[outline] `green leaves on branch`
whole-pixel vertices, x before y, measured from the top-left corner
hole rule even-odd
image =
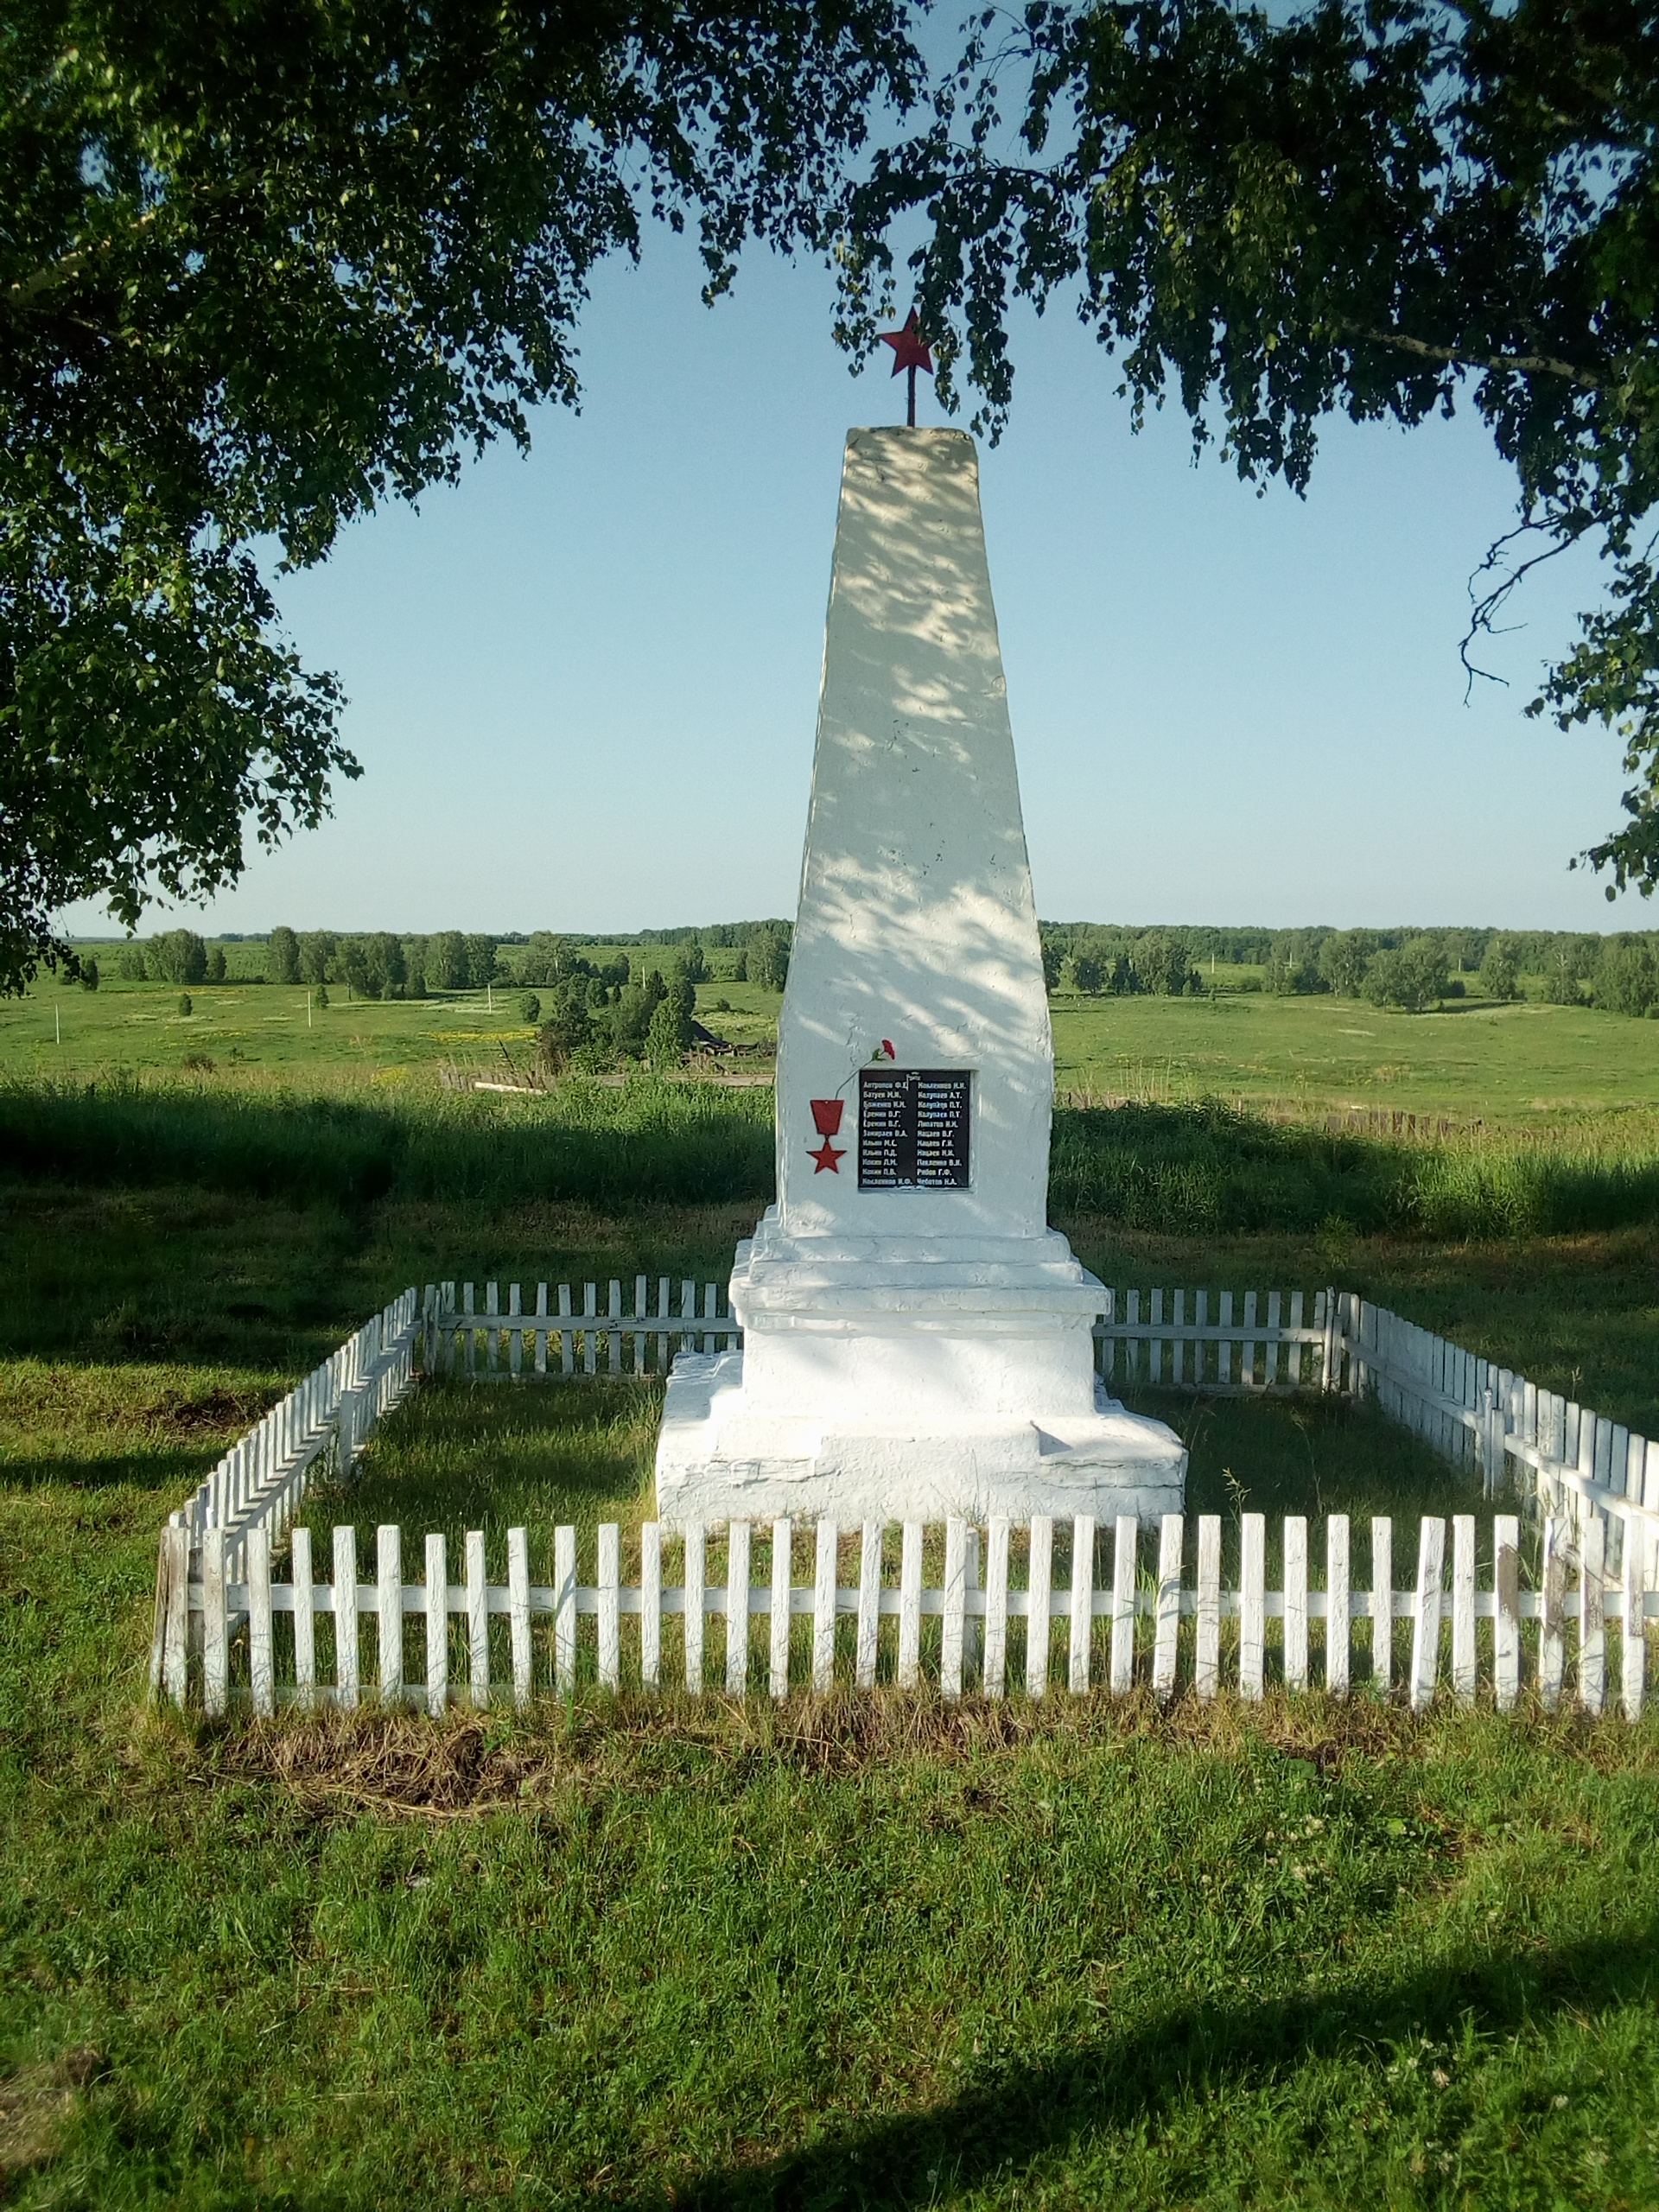
[[[743,13],[665,6],[552,10],[516,0],[269,0],[190,8],[111,0],[18,0],[0,24],[0,989],[17,988],[54,946],[49,918],[70,899],[104,895],[130,924],[154,886],[182,898],[210,892],[239,873],[245,821],[264,842],[321,817],[333,779],[356,771],[338,737],[339,687],[302,670],[279,635],[253,552],[273,543],[293,566],[322,559],[343,524],[391,496],[413,499],[499,434],[525,443],[533,406],[578,397],[574,330],[596,263],[638,249],[646,215],[697,231],[711,293],[725,288],[745,238],[829,250],[845,176],[874,108],[913,99],[920,78],[901,4],[774,0]]]
[[[1659,187],[1653,152],[1659,105],[1659,29],[1650,7],[1610,0],[1592,9],[1484,0],[1331,0],[1285,15],[1210,0],[1123,0],[1073,9],[1036,0],[1014,21],[987,13],[925,130],[880,154],[849,203],[842,327],[848,343],[867,343],[892,275],[894,230],[925,225],[910,263],[922,324],[940,339],[940,391],[950,401],[961,378],[978,395],[977,422],[999,426],[1013,391],[1007,322],[1014,302],[1067,299],[1118,361],[1136,416],[1176,396],[1200,446],[1216,439],[1245,478],[1306,485],[1326,414],[1412,424],[1471,404],[1517,473],[1522,531],[1548,554],[1590,536],[1609,560],[1611,605],[1590,614],[1534,706],[1561,724],[1606,721],[1625,738],[1630,824],[1585,856],[1647,891],[1659,878],[1659,619],[1649,528],[1659,488]],[[1526,567],[1495,553],[1470,635],[1489,629]]]

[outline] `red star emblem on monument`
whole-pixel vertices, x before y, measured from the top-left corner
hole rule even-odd
[[[809,1147],[809,1155],[815,1160],[815,1174],[828,1171],[839,1173],[838,1162],[844,1154],[844,1148],[835,1148],[827,1135],[818,1148]]]
[[[897,376],[902,369],[909,371],[907,426],[915,427],[916,372],[918,368],[931,375],[934,372],[930,348],[922,335],[916,310],[912,307],[901,329],[878,334],[880,341],[892,346],[894,354],[893,374]]]

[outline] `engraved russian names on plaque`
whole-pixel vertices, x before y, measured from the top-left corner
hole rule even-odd
[[[870,1068],[860,1071],[858,1185],[860,1189],[966,1189],[970,1184],[970,1116],[972,1076],[970,1071]]]

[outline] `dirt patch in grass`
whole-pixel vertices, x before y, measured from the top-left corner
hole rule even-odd
[[[95,2075],[100,2063],[99,2054],[88,2047],[63,2053],[54,2060],[25,2067],[0,2083],[0,2185],[7,2183],[55,2155],[79,2093]]]
[[[831,1782],[907,1762],[947,1771],[982,1793],[1003,1757],[1043,1748],[1062,1758],[1107,1749],[1184,1749],[1211,1758],[1274,1757],[1301,1763],[1322,1778],[1351,1762],[1433,1758],[1444,1732],[1480,1724],[1440,1710],[1423,1715],[1379,1700],[1270,1696],[1254,1707],[1230,1696],[1204,1704],[1189,1693],[1164,1706],[1146,1691],[1117,1701],[964,1700],[950,1706],[925,1694],[844,1692],[823,1700],[797,1697],[774,1706],[712,1696],[699,1701],[629,1695],[570,1706],[547,1704],[515,1717],[459,1711],[442,1719],[370,1711],[250,1724],[199,1741],[209,1780],[274,1780],[316,1818],[366,1812],[447,1820],[544,1803],[554,1796],[679,1785],[694,1766],[710,1784],[744,1788],[767,1765]],[[1548,1738],[1553,1749],[1601,1770],[1629,1764],[1630,1737],[1618,1723],[1538,1711],[1487,1719],[1509,1732]]]

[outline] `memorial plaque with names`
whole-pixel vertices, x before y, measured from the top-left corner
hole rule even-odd
[[[858,1186],[861,1190],[967,1189],[970,1179],[969,1138],[972,1074],[967,1070],[907,1070],[874,1066],[860,1071]]]

